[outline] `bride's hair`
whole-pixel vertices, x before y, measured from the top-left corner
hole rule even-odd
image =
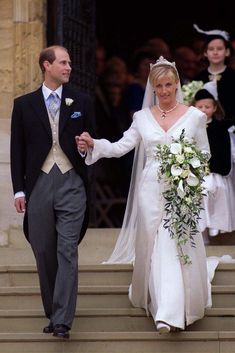
[[[179,77],[178,74],[176,70],[173,66],[164,65],[164,66],[157,65],[153,65],[150,71],[149,78],[150,83],[153,88],[156,85],[157,81],[163,77],[169,77],[174,78],[176,83],[180,82],[179,81]]]

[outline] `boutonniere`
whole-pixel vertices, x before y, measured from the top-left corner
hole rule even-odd
[[[70,106],[73,102],[74,100],[70,98],[65,98],[65,102],[67,106]]]
[[[82,116],[81,112],[74,112],[71,116],[72,119],[76,119]]]

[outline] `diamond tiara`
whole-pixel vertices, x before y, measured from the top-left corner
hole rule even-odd
[[[152,64],[150,64],[150,67],[151,69],[156,66],[170,66],[176,69],[175,62],[170,62],[162,56],[160,56],[159,59],[156,60],[156,63]]]
[[[172,67],[175,71],[178,77],[179,77],[179,75],[176,67],[175,62],[171,62],[166,59],[162,56],[161,55],[157,61],[156,59],[156,63],[152,64],[150,64],[150,72],[154,67],[161,66],[168,66]]]

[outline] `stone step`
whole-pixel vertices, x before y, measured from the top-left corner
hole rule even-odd
[[[215,272],[215,275],[212,283],[216,285],[228,285],[230,284],[235,285],[235,264],[233,263],[220,263],[217,268]]]
[[[156,332],[88,332],[72,333],[70,340],[64,341],[50,335],[31,333],[0,333],[0,353],[62,353],[66,352],[73,353],[154,353],[209,353],[235,353],[235,331],[216,331],[194,332],[181,332],[162,335]]]
[[[154,323],[151,317],[147,317],[144,310],[132,308],[126,309],[108,309],[81,309],[77,311],[73,324],[73,332],[102,332],[123,331],[127,332],[131,331],[135,332],[152,331],[156,331]],[[36,311],[22,310],[18,311],[6,310],[0,310],[0,332],[13,333],[28,332],[32,333],[33,332],[38,333],[42,332],[42,328],[48,324],[48,321],[42,311]]]
[[[128,286],[79,286],[78,295],[78,308],[130,308],[131,304],[128,298]],[[40,295],[38,287],[19,287],[0,287],[0,310],[5,309],[41,309],[42,307]],[[212,302],[214,308],[230,308],[235,307],[235,286],[231,285],[219,286],[221,285],[212,285]]]
[[[212,291],[212,304],[214,308],[222,308],[220,307],[228,308],[232,308],[235,303],[235,297],[234,286],[213,286]]]
[[[3,247],[5,248],[0,248],[0,265],[2,266],[7,265],[11,265],[14,260],[14,265],[35,265],[35,261],[31,248],[13,248]]]
[[[79,265],[79,284],[84,285],[126,285],[130,284],[131,280],[133,265]],[[7,266],[0,266],[0,286],[38,286],[39,283],[38,278],[37,270],[35,265],[11,265]]]
[[[90,330],[92,332],[103,332],[124,331],[141,332],[156,331],[155,325],[151,317],[147,317],[144,310],[135,308],[123,309],[90,309],[81,309],[77,310],[74,321],[72,331],[74,332],[86,332]],[[35,310],[0,310],[0,333],[38,333],[42,332],[42,328],[47,325],[48,321],[45,317],[43,311]],[[204,318],[187,327],[187,331],[235,331],[235,308],[226,309],[222,308],[217,308],[215,309],[207,309]]]
[[[120,231],[120,228],[89,228],[86,235],[81,243],[79,247],[79,263],[85,265],[96,264],[100,264],[108,259],[113,249]],[[30,245],[25,238],[22,231],[22,225],[17,227],[12,227],[9,231],[9,246],[0,248],[0,265],[8,265],[12,264],[12,258],[15,264],[35,264],[35,262]],[[226,254],[230,255],[235,259],[235,245],[208,245],[206,248],[207,256],[222,256]],[[235,231],[230,237],[235,238]],[[15,223],[19,223],[18,219]],[[228,235],[224,235],[225,238]]]
[[[81,308],[104,308],[108,307],[113,308],[130,308],[131,304],[128,298],[128,286],[80,286],[78,292],[78,300],[77,305]],[[0,309],[42,309],[42,306],[39,289],[38,287],[24,287],[0,287]]]
[[[131,281],[133,265],[79,265],[79,285],[129,285]],[[38,286],[39,284],[37,271],[35,265],[13,265],[3,266],[0,266],[0,286],[6,287],[11,286]],[[213,284],[218,285],[235,285],[235,263],[227,264],[220,263],[217,267],[213,281]]]
[[[93,264],[100,264],[107,259],[110,255],[115,245],[117,237],[120,231],[120,228],[89,228],[84,238],[79,247],[79,263],[88,265]],[[30,245],[26,240],[23,234],[22,229],[22,225],[17,227],[12,227],[9,231],[9,246],[4,248],[0,248],[0,265],[8,265],[12,264],[12,260],[14,257],[14,264],[35,264],[35,262]],[[17,252],[20,250],[21,254]]]

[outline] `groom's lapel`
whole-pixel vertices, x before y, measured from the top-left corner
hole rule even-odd
[[[66,98],[70,98],[74,100],[73,96],[71,95],[71,91],[65,86],[64,85],[62,92],[61,103],[60,108],[59,127],[59,134],[61,135],[62,132],[67,122],[70,117],[72,110],[72,106],[66,105]]]
[[[42,91],[42,90],[41,86],[37,91],[34,92],[31,102],[32,108],[36,113],[38,118],[40,119],[48,134],[51,136],[51,129],[48,114],[44,99]]]

